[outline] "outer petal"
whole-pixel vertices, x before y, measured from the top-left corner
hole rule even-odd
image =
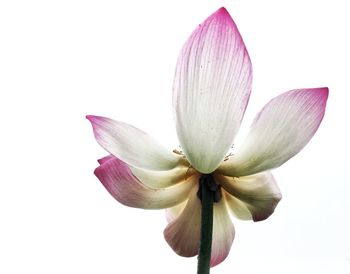
[[[96,140],[103,148],[129,165],[150,170],[166,170],[174,168],[182,157],[169,151],[163,147],[155,140],[144,132],[130,125],[104,117],[94,116],[87,116],[92,125]]]
[[[326,103],[328,96],[328,88],[316,88],[314,89],[302,89],[289,91],[271,100],[261,111],[256,117],[249,134],[242,146],[235,155],[223,163],[219,168],[219,172],[231,176],[242,176],[254,174],[263,171],[278,167],[295,155],[308,143],[317,130],[323,118],[325,111]]]
[[[214,203],[214,214],[213,237],[212,244],[211,265],[212,267],[222,262],[226,258],[230,251],[235,234],[235,230],[229,215],[227,211],[226,204],[223,199],[218,203]]]
[[[167,215],[169,223],[164,232],[165,239],[177,254],[186,257],[196,256],[198,253],[200,237],[200,223],[201,205],[196,193],[198,188],[194,188],[191,193],[190,197],[185,207],[182,204],[167,210]],[[234,237],[234,228],[227,211],[225,202],[223,201],[214,204],[213,236],[211,262],[211,266],[215,266],[224,260],[227,256],[230,250]]]
[[[157,209],[171,207],[180,203],[187,199],[189,193],[196,183],[197,181],[190,178],[168,188],[150,188],[142,184],[132,173],[128,166],[120,160],[118,158],[110,156],[110,159],[104,158],[99,161],[103,163],[95,170],[95,174],[102,183],[114,198],[123,204],[132,207],[151,209]]]
[[[259,221],[264,220],[270,216],[281,199],[281,193],[271,172],[265,172],[255,175],[237,178],[228,177],[220,175],[216,179],[218,183],[220,183],[226,192],[224,196],[228,204],[234,215],[241,219]]]
[[[166,240],[171,247],[178,255],[186,257],[190,257],[194,256],[198,254],[200,235],[200,224],[201,204],[196,194],[199,187],[192,188],[192,190],[185,208],[182,211],[178,218],[174,220],[165,228],[164,232],[164,236]]]
[[[177,132],[182,148],[193,167],[203,173],[209,173],[215,170],[224,157],[232,143],[240,125],[250,96],[252,75],[251,63],[246,49],[240,34],[233,20],[225,9],[221,8],[201,24],[193,33],[184,46],[179,57],[175,76],[173,92],[173,106]]]

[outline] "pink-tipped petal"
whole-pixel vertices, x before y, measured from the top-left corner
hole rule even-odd
[[[221,8],[202,23],[192,34],[184,46],[179,57],[175,75],[173,93],[173,107],[177,132],[182,148],[193,167],[203,173],[210,173],[215,170],[229,149],[238,130],[248,102],[251,90],[252,72],[251,63],[241,36],[233,20],[225,9]]]
[[[167,218],[169,223],[164,232],[165,239],[171,247],[178,255],[186,257],[191,257],[198,254],[200,235],[201,204],[196,194],[197,192],[197,188],[193,188],[186,205],[182,204],[167,210]],[[224,200],[214,204],[213,223],[213,236],[212,245],[211,266],[215,266],[224,260],[227,256],[230,250],[234,237],[234,228],[227,210],[225,202]]]
[[[130,125],[104,117],[94,116],[87,116],[87,119],[91,122],[96,139],[99,144],[110,153],[119,158],[128,165],[151,170],[168,170],[174,168],[178,163],[181,158],[181,156],[171,152],[164,148],[155,140],[144,132]]]
[[[301,89],[289,91],[271,100],[261,111],[257,116],[245,141],[236,154],[228,160],[223,162],[219,168],[220,173],[230,176],[244,176],[254,174],[280,166],[296,154],[306,145],[316,132],[324,116],[328,94],[328,88],[316,88],[312,89]]]
[[[102,158],[97,160],[100,165],[101,165],[110,160],[116,157],[112,155],[107,155],[109,156],[106,156]]]
[[[133,175],[144,185],[151,188],[166,188],[174,185],[185,180],[195,174],[197,172],[192,168],[190,167],[188,162],[183,158],[182,163],[172,169],[158,171],[142,169],[131,166],[129,167]],[[110,160],[116,157],[112,155],[109,155],[97,160],[99,163],[101,165]]]
[[[148,209],[157,209],[171,207],[176,205],[186,200],[190,191],[195,185],[198,182],[189,178],[171,187],[165,188],[150,188],[141,183],[132,173],[128,165],[124,163],[116,157],[113,157],[103,162],[99,167],[95,169],[95,174],[112,196],[121,203],[127,206]]]
[[[237,178],[227,177],[221,175],[217,176],[217,182],[221,184],[225,191],[224,194],[226,202],[234,215],[239,218],[245,220],[250,220],[259,221],[264,220],[270,216],[274,211],[278,203],[281,199],[281,193],[273,176],[272,173],[268,171],[254,175]]]
[[[234,227],[230,217],[227,210],[225,201],[222,200],[218,203],[214,203],[214,212],[213,233],[212,246],[211,263],[210,261],[211,267],[215,266],[225,260],[228,255],[232,245],[234,239],[235,233]]]
[[[194,187],[189,195],[189,199],[185,207],[177,218],[168,224],[164,231],[164,236],[166,240],[170,246],[178,255],[186,257],[190,257],[194,256],[198,254],[200,235],[200,223],[201,205],[200,201],[196,195],[198,187]]]

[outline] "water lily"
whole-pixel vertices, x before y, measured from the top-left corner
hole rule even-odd
[[[96,176],[115,199],[127,206],[148,209],[166,209],[168,224],[164,232],[165,239],[174,251],[181,256],[189,257],[198,254],[201,224],[201,201],[198,194],[200,177],[209,173],[216,187],[216,195],[213,212],[213,233],[210,265],[215,266],[226,258],[230,250],[235,234],[229,211],[239,219],[258,221],[268,218],[274,211],[281,198],[281,193],[270,170],[280,166],[300,151],[310,140],[318,128],[324,115],[328,92],[328,88],[297,89],[286,92],[269,101],[257,115],[245,140],[233,156],[229,152],[239,128],[250,97],[252,82],[252,68],[249,56],[241,36],[234,22],[225,8],[221,8],[199,25],[186,42],[179,56],[173,88],[173,108],[177,133],[182,151],[169,151],[146,133],[128,124],[100,116],[86,116],[92,124],[96,140],[110,154],[99,160],[100,166],[95,169]]]

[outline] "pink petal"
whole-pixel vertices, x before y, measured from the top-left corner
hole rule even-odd
[[[176,70],[173,92],[173,107],[178,137],[182,147],[189,161],[195,169],[203,173],[210,173],[215,170],[228,151],[239,128],[248,102],[251,90],[252,72],[251,63],[241,36],[233,20],[225,9],[221,8],[202,23],[192,34],[181,51]]]
[[[220,175],[216,178],[217,182],[220,183],[226,192],[225,198],[229,207],[235,216],[241,219],[259,221],[264,220],[270,216],[274,211],[278,203],[281,199],[281,193],[271,172],[265,172],[254,175],[236,178],[228,177]]]
[[[112,155],[107,155],[109,156],[106,156],[102,158],[97,160],[100,165],[101,165],[110,160],[116,157]]]
[[[155,140],[144,132],[130,125],[104,117],[94,116],[87,116],[87,119],[91,122],[96,139],[99,144],[110,153],[119,158],[124,162],[131,166],[133,166],[150,170],[168,170],[175,167],[181,159],[181,156],[171,152],[163,147]]]
[[[289,91],[271,100],[261,111],[257,116],[245,141],[236,154],[219,167],[219,171],[223,174],[236,177],[250,175],[278,167],[295,155],[306,145],[316,132],[323,118],[325,111],[326,103],[328,96],[328,88],[317,88],[313,89],[302,89]]]
[[[186,200],[191,190],[197,182],[197,180],[194,181],[190,178],[172,186],[167,188],[150,188],[141,183],[132,173],[128,165],[119,160],[118,158],[109,156],[108,158],[103,158],[102,163],[95,171],[95,174],[112,196],[121,203],[127,206],[148,209],[157,209],[171,207],[176,205]]]

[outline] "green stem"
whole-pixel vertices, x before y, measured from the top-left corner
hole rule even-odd
[[[210,267],[211,253],[212,243],[213,221],[213,209],[214,197],[215,193],[211,187],[216,186],[213,176],[209,174],[207,176],[206,174],[201,176],[200,180],[200,184],[199,191],[198,195],[201,200],[201,225],[200,246],[199,250],[198,263],[197,274],[210,274]]]

